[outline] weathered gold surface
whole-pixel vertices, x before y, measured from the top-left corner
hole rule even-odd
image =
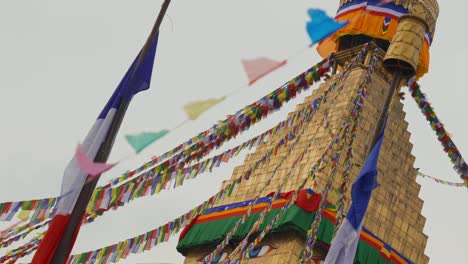
[[[418,67],[420,54],[424,39],[427,26],[423,20],[417,17],[410,15],[405,15],[400,18],[397,30],[391,42],[384,60],[384,64],[390,72],[401,71],[405,77],[409,77],[414,76]]]
[[[435,29],[437,18],[439,13],[439,9],[437,1],[433,0],[420,0],[418,1],[413,1],[409,6],[409,14],[420,18],[426,22],[429,28],[427,31],[431,32],[433,34],[435,33]]]

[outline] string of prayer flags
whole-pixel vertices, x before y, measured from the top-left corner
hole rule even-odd
[[[18,217],[22,220],[29,219],[32,212],[32,218],[29,220],[32,222],[43,216],[48,216],[56,205],[58,198],[46,198],[44,199],[32,200],[0,203],[0,221],[10,221],[19,211]]]
[[[339,190],[339,195],[336,204],[336,214],[335,227],[334,234],[339,229],[342,218],[344,214],[344,207],[346,200],[346,195],[348,188],[349,182],[349,178],[353,165],[352,158],[353,160],[353,150],[354,142],[357,136],[356,134],[358,126],[360,122],[361,115],[354,116],[355,120],[355,124],[350,131],[351,135],[348,143],[344,161],[345,165],[344,167],[345,169],[342,175],[341,182]],[[367,93],[367,89],[365,85],[360,93],[362,94]],[[369,78],[364,79],[369,84],[371,80],[369,74]],[[375,62],[376,58],[375,52],[373,59],[371,62]],[[371,63],[372,70],[374,70],[373,63]],[[362,111],[360,110],[355,111],[359,113]],[[361,101],[360,99],[354,101]]]
[[[144,149],[154,142],[158,140],[163,137],[169,133],[169,132],[170,131],[165,129],[157,132],[142,132],[136,135],[126,135],[125,137],[127,141],[132,147],[138,155],[143,149]]]
[[[280,61],[276,61],[265,57],[261,57],[259,58],[245,60],[245,58],[241,61],[249,80],[249,86],[251,85],[266,75],[287,64],[287,60]]]
[[[175,235],[183,228],[191,223],[194,218],[207,209],[212,207],[215,203],[227,195],[231,195],[227,192],[230,188],[225,188],[195,208],[175,219],[157,228],[135,237],[130,238],[115,244],[95,250],[78,254],[71,256],[67,263],[74,264],[101,263],[115,263],[123,259],[126,259],[128,255],[132,253],[135,254],[150,250],[162,242],[167,242],[171,236]]]
[[[426,174],[422,173],[418,171],[418,173],[417,175],[422,177],[424,178],[428,178],[440,184],[456,187],[464,187],[465,185],[465,183],[451,182],[439,179]]]
[[[96,162],[92,161],[86,154],[83,149],[83,147],[79,144],[78,144],[75,155],[77,159],[80,170],[86,173],[93,178],[100,176],[103,173],[109,170],[115,166],[117,164],[108,164]]]
[[[253,125],[273,112],[281,108],[283,104],[289,101],[301,92],[309,88],[315,82],[319,81],[330,69],[332,58],[330,57],[315,65],[255,102],[238,111],[233,115],[229,115],[227,119],[219,122],[203,132],[158,157],[153,157],[153,159],[134,170],[126,173],[119,177],[111,181],[111,185],[116,185],[151,168],[155,171],[160,171],[172,164],[178,163],[185,157],[190,158],[194,152],[200,152],[200,147],[212,150],[215,146],[219,147],[230,139],[247,130]],[[165,162],[157,164],[165,159]]]
[[[218,104],[226,99],[225,95],[224,97],[217,98],[213,98],[205,100],[195,101],[185,104],[183,108],[186,113],[189,117],[190,120],[195,120],[202,114],[212,107]]]
[[[341,127],[348,127],[353,123],[352,129],[345,128],[345,132],[342,134],[345,139],[350,132],[351,131],[355,131],[359,125],[363,106],[368,93],[368,89],[372,80],[372,76],[375,70],[375,66],[378,61],[377,49],[373,52],[371,61],[365,78],[358,91],[358,94],[354,101],[354,105],[349,117]],[[307,232],[307,236],[303,251],[301,255],[301,262],[307,263],[312,258],[314,246],[317,240],[317,236],[322,218],[322,214],[325,209],[329,191],[331,190],[336,170],[336,167],[332,168],[332,172],[322,193],[322,200],[321,200],[318,212],[315,216],[313,223]],[[337,162],[334,162],[341,156],[341,152],[344,146],[344,144],[336,154],[332,163],[332,166],[336,166]],[[306,180],[302,183],[305,184]],[[352,133],[351,136],[355,136]]]
[[[123,252],[128,252],[128,248],[124,246],[129,243],[128,240],[123,242],[116,244],[116,246],[107,247],[92,253],[84,253],[73,257],[73,260],[79,262],[71,262],[74,263],[89,263],[87,262],[81,262],[84,260],[94,259],[89,256],[104,256],[111,257],[117,253],[117,256],[124,255],[121,250],[117,252],[115,248],[119,249],[126,248],[127,250]],[[230,196],[236,184],[240,183],[240,181],[235,181],[230,185],[229,185],[221,191],[216,196],[208,201],[212,201],[211,204],[227,196]],[[164,230],[170,230],[171,226],[166,224]],[[145,245],[153,245],[154,243],[145,242]],[[151,248],[151,246],[144,246],[145,249]],[[192,212],[191,216],[195,216],[197,214]],[[203,210],[197,209],[196,212],[200,212]],[[314,106],[318,104],[312,103],[311,106]],[[146,235],[145,239],[152,236]],[[136,253],[139,251],[132,250],[132,252]],[[144,238],[138,237],[140,241]],[[173,231],[172,234],[176,233],[178,231]],[[116,258],[117,262],[120,258]],[[321,98],[324,99],[323,95]],[[189,222],[191,221],[186,221]],[[154,230],[153,233],[154,235]]]
[[[155,229],[140,235],[103,248],[71,256],[67,263],[100,263],[117,262],[125,258],[132,253],[140,253],[151,249],[163,242],[168,241],[170,237],[178,233],[183,228],[192,222],[194,218],[207,209],[212,207],[216,202],[230,196],[234,187],[238,183],[234,182],[195,208],[175,219]],[[9,261],[13,261],[30,254],[37,248],[45,233],[39,233],[35,238],[20,247],[10,251],[4,256],[0,258],[0,264]]]
[[[230,196],[232,192],[232,191],[236,184],[240,183],[240,181],[234,181],[231,186],[229,185],[217,194],[214,199],[209,199],[214,201],[210,204],[212,204],[216,201],[224,199],[226,196]],[[83,260],[88,258],[88,256],[99,256],[100,254],[99,253],[104,251],[100,250],[102,251],[95,251],[91,253],[85,253],[78,255],[74,257],[73,261],[77,261],[79,262],[71,262],[74,263],[82,263],[79,261],[84,261]],[[117,251],[111,251],[115,254],[120,255],[122,251],[122,247],[125,247],[126,241],[124,241],[117,244],[116,248],[121,249]],[[112,258],[112,253],[106,251],[106,248],[104,248],[105,253],[102,255],[109,255],[109,253]],[[151,243],[147,242],[145,247],[143,248],[147,249],[152,247],[146,245],[152,245]],[[159,232],[153,230],[151,234],[158,233]],[[148,236],[151,237],[151,235],[147,235],[145,239],[147,239]],[[166,227],[164,230],[168,229],[166,223]],[[172,234],[176,232],[178,231],[172,231]],[[190,214],[195,216],[195,213]],[[117,261],[120,259],[118,258],[115,260]],[[304,125],[304,122],[300,123]],[[202,210],[196,210],[200,212]],[[135,252],[138,253],[138,251]],[[138,239],[141,240],[143,239]],[[131,240],[130,243],[131,245]],[[93,259],[92,257],[90,258]]]
[[[250,206],[247,214],[237,221],[233,228],[228,233],[223,241],[211,252],[203,258],[204,261],[210,263],[214,259],[218,258],[227,244],[228,244],[234,234],[237,232],[238,228],[248,220],[250,216],[252,207]],[[337,81],[326,90],[324,91],[322,95],[313,100],[312,105],[315,113],[321,104],[322,101],[326,101],[327,95],[337,87],[341,88],[343,87],[338,84],[348,76],[348,71],[343,71],[341,78],[337,78]],[[292,168],[297,168],[296,164],[301,161],[304,156],[309,150],[314,138],[317,133],[314,133],[312,139],[308,140],[309,144],[297,158],[295,162],[293,163]],[[266,180],[262,189],[257,193],[262,193],[265,188],[267,188],[275,175],[279,166],[285,161],[286,155],[276,167],[271,176]],[[242,241],[239,246],[229,257],[230,259],[234,258],[237,251],[241,251],[240,255],[242,259],[243,254],[242,252],[248,241],[248,235]],[[347,67],[344,68],[353,67],[360,61],[361,61],[366,51],[366,47],[356,56],[351,64]],[[263,217],[269,209],[271,205],[270,202],[268,208],[262,212],[261,217],[256,221],[255,226],[258,226],[263,221]],[[304,134],[303,131],[296,136],[296,140],[290,147],[288,153],[298,144],[300,137]],[[289,178],[287,176],[281,185],[282,186],[286,185]],[[317,128],[317,130],[319,129],[327,118],[325,117]],[[333,103],[339,94],[337,89]],[[258,199],[257,195],[254,201]],[[282,187],[278,187],[279,191]]]
[[[139,181],[127,182],[120,186],[110,189],[110,185],[99,187],[93,194],[88,212],[92,212],[109,209],[109,207],[121,206],[125,204],[129,201],[143,196],[149,194],[159,193],[163,189],[171,187],[167,183],[175,179],[175,187],[182,185],[185,179],[192,179],[207,169],[211,171],[213,167],[219,167],[221,162],[226,163],[232,158],[238,155],[243,149],[255,147],[266,139],[283,131],[283,129],[291,125],[293,120],[304,123],[307,116],[308,112],[304,111],[300,111],[290,117],[285,121],[281,122],[276,126],[258,136],[253,138],[234,148],[228,150],[217,156],[184,169],[179,169],[171,167],[176,164],[168,163],[159,171],[156,174],[151,171],[143,175]],[[25,204],[34,205],[42,203],[42,200],[26,201]],[[30,206],[23,206],[23,209],[35,209]],[[152,191],[150,193],[138,191],[143,189]],[[154,176],[159,173],[159,176],[155,179],[148,179]],[[26,212],[30,213],[30,210],[25,210],[20,213]],[[281,142],[278,142],[277,150]],[[10,206],[10,208],[15,208],[15,206]],[[150,189],[148,186],[152,186]]]
[[[321,96],[303,110],[297,112],[289,117],[288,120],[281,122],[276,126],[255,137],[250,139],[239,145],[220,154],[188,167],[171,169],[167,168],[163,170],[159,176],[154,177],[156,174],[149,173],[144,177],[137,178],[122,185],[111,189],[99,189],[93,195],[88,212],[101,212],[101,210],[106,210],[111,207],[115,209],[119,206],[123,205],[131,200],[145,195],[158,193],[163,189],[170,187],[169,182],[174,181],[174,188],[181,186],[186,179],[193,179],[198,175],[208,170],[211,172],[214,167],[218,167],[223,163],[227,163],[233,158],[237,156],[243,149],[255,147],[275,135],[281,134],[286,128],[291,126],[296,123],[287,134],[284,135],[283,139],[278,141],[268,154],[272,155],[276,155],[281,147],[286,146],[288,141],[299,136],[299,130],[305,126],[310,118],[310,114],[315,112],[318,107],[317,100],[325,100],[325,96]],[[257,167],[262,164],[270,160],[266,157],[261,157],[257,163]],[[152,190],[140,192],[136,190],[142,189]],[[244,176],[247,180],[249,175]],[[252,173],[251,169],[248,173]]]
[[[160,191],[163,186],[170,186],[166,182],[174,181],[175,188],[182,185],[184,180],[193,178],[207,169],[211,171],[213,167],[218,167],[223,162],[227,162],[233,157],[237,155],[243,149],[247,147],[249,148],[257,146],[265,140],[272,137],[272,135],[281,134],[285,127],[291,126],[295,123],[298,123],[285,135],[283,139],[278,141],[275,147],[272,147],[270,151],[257,161],[254,167],[252,168],[236,181],[240,183],[242,179],[248,180],[253,171],[261,165],[270,160],[269,157],[277,154],[279,148],[287,145],[287,141],[300,136],[299,130],[305,126],[310,118],[310,113],[314,113],[317,109],[319,104],[318,100],[326,100],[327,90],[323,95],[314,100],[311,104],[293,115],[286,120],[281,122],[275,127],[258,136],[251,139],[232,149],[230,149],[221,154],[182,170],[178,169],[177,174],[169,173],[162,184],[155,181],[160,181],[163,177],[154,178],[152,174],[148,175],[152,179],[145,179],[144,181],[130,182],[131,186],[124,186],[128,183],[112,189],[97,190],[91,200],[88,210],[92,215],[86,221],[92,221],[92,217],[96,216],[96,213],[100,215],[105,211],[125,205],[130,200]],[[139,190],[147,190],[151,189],[151,191],[140,191]]]
[[[312,83],[320,80],[330,69],[331,61],[331,56],[315,65],[286,83],[277,89],[235,113],[207,130],[190,139],[160,156],[155,158],[136,169],[128,172],[117,178],[112,180],[110,184],[99,188],[95,191],[94,196],[100,191],[102,197],[97,201],[106,201],[103,196],[110,197],[109,192],[105,190],[120,184],[130,178],[139,175],[143,172],[152,169],[148,174],[143,174],[147,177],[155,175],[161,179],[157,181],[148,181],[132,182],[120,189],[114,190],[123,193],[136,193],[132,190],[149,182],[155,184],[150,188],[144,190],[151,190],[151,195],[160,181],[164,182],[167,176],[160,173],[170,166],[177,164],[185,164],[195,159],[200,159],[238,134],[248,129],[254,124],[266,117],[271,113],[282,107],[282,105],[292,99],[299,93],[309,88]],[[43,212],[49,215],[57,202],[57,198],[46,198],[26,201],[0,203],[0,221],[4,221],[12,217],[21,210],[29,210],[33,213],[33,217],[39,215],[38,207],[42,210],[45,205],[49,205]],[[123,196],[123,200],[130,198],[126,196]],[[158,162],[169,159],[162,163]]]
[[[326,12],[320,9],[309,9],[308,12],[311,21],[307,22],[306,26],[306,30],[313,44],[317,43],[334,33],[348,24],[348,22],[343,22],[337,21],[327,15]]]
[[[42,240],[42,239],[45,234],[44,232],[39,232],[34,238],[25,244],[17,248],[6,253],[4,256],[0,257],[0,263],[7,263],[7,261],[9,261],[8,263],[15,263],[18,259],[28,255],[35,251]]]
[[[159,157],[141,166],[135,170],[127,173],[112,181],[112,185],[116,185],[131,177],[135,176],[157,164],[157,162],[171,156],[174,156],[165,162],[153,168],[154,175],[158,175],[158,173],[175,164],[179,164],[183,157],[188,157],[184,162],[194,159],[200,159],[204,155],[208,155],[208,151],[220,146],[229,139],[241,132],[246,130],[251,126],[269,114],[282,106],[282,104],[288,101],[301,91],[308,88],[314,81],[318,81],[330,68],[330,58],[327,58],[309,69],[279,88],[252,104],[239,111],[234,115],[198,135]],[[23,210],[34,210],[33,217],[38,215],[37,209],[49,205],[44,212],[49,214],[52,209],[57,202],[57,198],[47,198],[35,200],[15,202],[8,202],[0,204],[0,220],[8,219],[9,213],[12,216],[18,212],[21,206]],[[120,200],[129,199],[128,194],[132,194],[133,198],[138,197],[138,193],[134,191],[136,186],[140,191],[144,186],[147,194],[149,189],[154,192],[155,185],[151,188],[146,188],[147,184],[152,183],[157,185],[157,181],[146,181],[134,182],[115,190],[125,194]],[[94,197],[99,190],[103,198],[96,200],[105,202],[104,195],[109,196],[109,192],[104,190],[110,188],[110,184],[96,189]],[[113,200],[117,201],[117,197],[113,197]],[[197,152],[197,155],[193,155],[192,152]],[[164,180],[163,175],[158,176]],[[118,206],[116,202],[113,206]],[[203,150],[199,149],[203,146]],[[180,153],[175,156],[175,153]],[[204,144],[207,142],[211,144]]]
[[[416,102],[421,111],[426,118],[429,122],[432,129],[435,131],[439,141],[442,145],[445,152],[446,152],[454,166],[454,170],[458,173],[464,182],[466,187],[468,187],[468,165],[465,161],[460,152],[446,130],[444,126],[440,120],[437,116],[434,110],[428,101],[426,97],[421,91],[419,84],[415,81],[415,77],[409,80],[407,85],[410,91],[413,98]]]
[[[2,248],[10,246],[11,244],[24,238],[34,231],[39,229],[49,224],[50,223],[50,219],[47,220],[40,223],[28,223],[18,228],[14,228],[12,229],[0,239],[0,248]]]
[[[26,220],[22,220],[18,222],[17,222],[5,229],[0,231],[0,242],[3,241],[4,237],[6,237],[11,231],[12,230],[13,230],[18,226],[24,222]]]
[[[230,195],[236,184],[241,181],[235,181],[233,185],[229,186],[224,190],[227,195]],[[290,121],[283,121],[282,123],[284,127],[284,124],[292,124],[292,120],[288,120]],[[260,139],[260,137],[258,137],[256,141],[252,140],[250,143],[259,141]],[[245,179],[249,179],[249,175],[250,174],[246,173]],[[312,103],[311,106],[311,107],[316,108],[316,104]],[[89,218],[94,218],[98,215],[92,215],[94,216],[89,216]],[[280,129],[272,129],[272,131],[280,131]],[[297,130],[296,128],[292,130],[296,132],[294,133],[298,133],[295,131]],[[305,123],[301,121],[301,124]],[[268,160],[268,158],[267,158],[263,160]],[[113,197],[111,200],[115,200],[114,199]],[[100,200],[102,200],[102,195],[101,198]],[[308,74],[307,77],[305,78],[308,78]],[[111,193],[114,194],[114,192]],[[137,188],[140,189],[142,188]],[[105,192],[108,193],[110,192]],[[115,199],[116,200],[117,200],[117,198]],[[137,189],[136,187],[135,189]],[[122,197],[121,195],[120,197]],[[301,112],[302,114],[302,111]],[[251,170],[250,171],[251,173]],[[141,192],[140,193],[141,195]]]

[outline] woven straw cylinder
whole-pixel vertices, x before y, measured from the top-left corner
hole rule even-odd
[[[410,77],[416,74],[416,71],[418,66],[421,48],[423,44],[425,33],[428,27],[425,21],[416,16],[410,15],[405,15],[399,18],[399,24],[396,32],[392,40],[384,59],[384,64],[388,71],[392,72],[392,73],[399,70],[404,77]]]

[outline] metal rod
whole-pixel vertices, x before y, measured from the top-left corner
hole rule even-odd
[[[392,82],[391,82],[384,106],[381,113],[380,114],[377,125],[374,131],[373,137],[367,153],[368,156],[377,142],[381,133],[382,132],[386,117],[390,110],[389,107],[392,99],[395,92],[399,87],[401,80],[401,72],[397,71],[393,73],[393,75]]]

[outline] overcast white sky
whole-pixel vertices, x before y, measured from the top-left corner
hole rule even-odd
[[[32,199],[58,195],[63,169],[72,156],[77,142],[83,138],[147,37],[160,7],[162,1],[85,0],[80,2],[43,0],[39,1],[0,1],[0,86],[2,90],[0,144],[0,201]],[[189,101],[221,96],[247,82],[240,62],[242,58],[265,56],[275,59],[284,59],[307,46],[309,40],[305,32],[306,10],[311,7],[324,8],[332,16],[340,1],[306,0],[284,1],[274,0],[173,0],[162,26],[151,89],[134,97],[119,134],[110,161],[115,161],[133,154],[124,139],[123,134],[172,128],[186,118],[181,106]],[[468,51],[464,20],[468,6],[467,1],[440,1],[441,12],[431,53],[431,72],[421,80],[422,87],[462,152],[468,155],[466,98],[468,94],[465,71]],[[80,252],[104,246],[146,232],[189,210],[218,190],[223,179],[229,178],[234,167],[242,163],[244,156],[240,156],[233,164],[204,175],[180,188],[157,196],[138,200],[116,212],[108,213],[92,224],[83,227],[74,250]],[[443,186],[426,179],[418,179],[422,186],[420,196],[424,201],[423,215],[427,218],[425,232],[429,237],[426,253],[433,263],[461,263],[466,261],[468,210],[466,189]],[[189,123],[116,168],[105,176],[103,182],[160,154],[270,91],[320,60],[314,49],[309,49],[284,67],[251,87],[247,87],[195,121]],[[460,181],[432,131],[411,98],[407,96],[405,103],[417,167],[428,174],[452,181]],[[177,242],[175,238],[149,252],[130,257],[121,263],[163,262],[182,263],[182,257],[174,250]],[[242,136],[240,140],[256,135],[283,119],[305,96],[301,96],[292,103]]]

